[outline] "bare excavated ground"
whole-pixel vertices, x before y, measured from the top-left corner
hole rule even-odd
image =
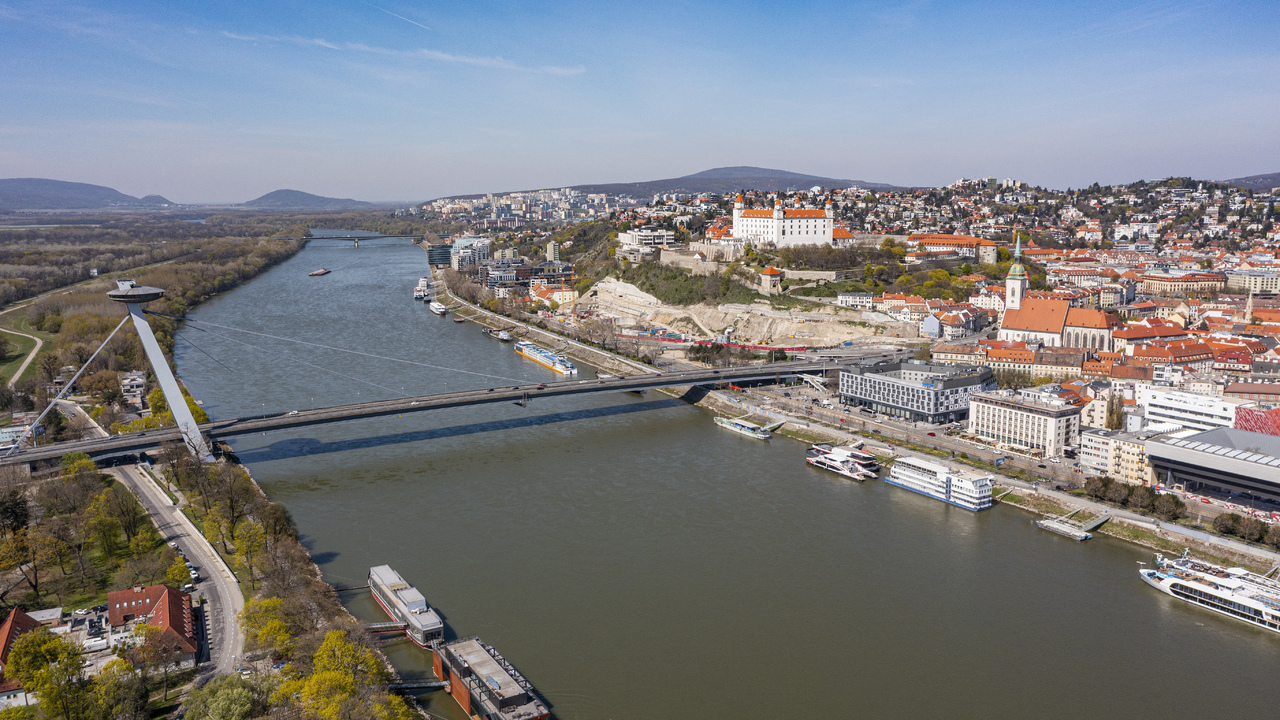
[[[774,307],[768,303],[676,306],[667,305],[632,285],[610,277],[593,286],[594,297],[579,302],[579,310],[586,306],[617,319],[618,325],[630,325],[640,329],[663,327],[704,339],[710,339],[731,327],[736,341],[756,342],[772,345],[823,347],[867,338],[910,339],[917,337],[917,328],[913,323],[885,322],[882,315],[824,305],[806,311]]]

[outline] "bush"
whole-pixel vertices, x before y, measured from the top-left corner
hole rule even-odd
[[[1212,524],[1215,531],[1221,534],[1235,534],[1238,521],[1242,518],[1234,513],[1223,513],[1216,517]]]
[[[1153,506],[1154,513],[1159,517],[1167,521],[1176,521],[1177,519],[1186,515],[1186,508],[1185,503],[1172,495],[1168,494],[1164,494],[1156,497]]]

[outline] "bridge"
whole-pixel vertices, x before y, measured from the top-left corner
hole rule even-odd
[[[367,418],[399,415],[451,408],[503,403],[516,403],[524,406],[536,399],[603,393],[631,392],[654,389],[737,383],[774,382],[803,373],[821,373],[839,366],[836,362],[792,361],[730,368],[663,373],[659,372],[605,379],[572,379],[547,383],[506,386],[368,402],[203,423],[198,425],[200,434],[214,440],[275,430],[307,427]],[[157,448],[164,442],[185,440],[178,426],[122,436],[58,443],[42,447],[26,448],[0,459],[0,465],[27,464],[56,460],[68,452],[84,452],[93,459]]]

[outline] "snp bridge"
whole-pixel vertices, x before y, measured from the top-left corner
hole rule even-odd
[[[801,361],[714,370],[648,374],[606,379],[578,379],[539,384],[528,384],[369,402],[204,423],[198,426],[201,433],[215,440],[253,433],[342,422],[352,420],[468,406],[514,402],[524,404],[535,399],[701,385],[774,381],[804,373],[816,373],[838,367],[832,362]],[[155,448],[162,442],[183,440],[180,429],[172,427],[163,429],[93,440],[60,443],[20,451],[0,460],[0,466],[54,460],[69,452],[84,452],[93,458]]]

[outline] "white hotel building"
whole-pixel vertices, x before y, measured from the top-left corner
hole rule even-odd
[[[1004,390],[970,395],[969,432],[992,441],[1001,446],[1030,452],[1047,458],[1061,456],[1064,449],[1078,445],[1080,434],[1080,416],[1082,407],[1053,393],[1052,389],[1058,387],[1050,385],[1018,391]]]
[[[738,195],[734,205],[732,237],[738,240],[755,243],[771,243],[777,247],[823,244],[829,246],[833,244],[834,228],[832,207],[829,200],[824,209],[783,208],[780,201],[776,201],[773,210],[758,208],[745,209],[742,195]]]

